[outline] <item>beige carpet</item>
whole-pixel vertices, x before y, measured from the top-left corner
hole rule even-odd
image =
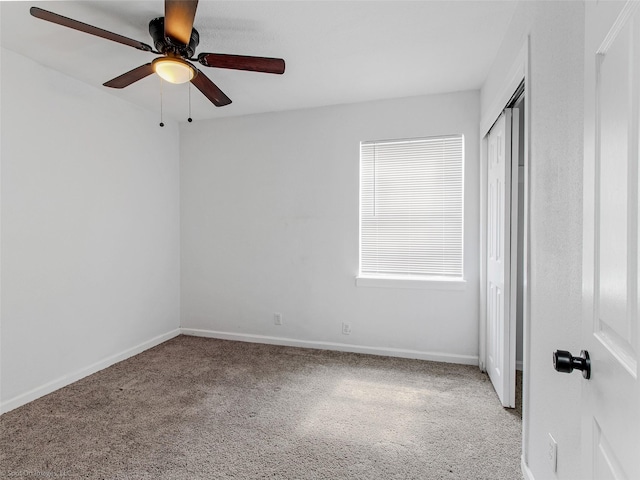
[[[520,479],[521,421],[517,411],[502,409],[487,377],[475,367],[402,359],[244,343],[181,336],[0,417],[0,478],[180,479]]]

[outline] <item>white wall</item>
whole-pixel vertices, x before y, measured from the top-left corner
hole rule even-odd
[[[1,256],[2,248],[2,237],[1,233],[2,229],[2,215],[1,211],[2,179],[2,155],[1,142],[2,122],[1,107],[0,109],[0,415],[2,412],[2,398],[3,393],[2,382],[2,325],[1,317],[2,307],[2,292],[1,277],[2,260]],[[2,104],[2,49],[0,46],[0,108]],[[2,8],[0,8],[0,26],[1,24],[1,16]]]
[[[481,99],[483,117],[490,109],[528,33],[530,37],[530,103],[527,107],[530,113],[530,204],[531,252],[530,289],[531,315],[529,323],[530,363],[525,366],[525,381],[529,381],[529,402],[525,412],[524,422],[527,433],[525,457],[531,474],[537,479],[580,479],[580,416],[576,406],[579,401],[582,379],[581,375],[569,376],[556,373],[552,366],[552,352],[557,349],[580,351],[582,225],[583,77],[584,5],[580,2],[522,2],[516,12],[497,59],[482,90]],[[558,441],[558,471],[554,476],[547,459],[548,431]]]
[[[182,328],[206,330],[213,335],[233,338],[288,343],[402,355],[478,364],[478,154],[479,92],[464,92],[233,118],[181,125],[182,316]],[[454,133],[465,134],[465,265],[466,287],[465,291],[356,287],[354,278],[358,270],[359,141],[414,137]],[[274,326],[273,312],[282,312],[285,325]],[[352,323],[352,335],[341,334],[342,321]]]
[[[2,405],[6,411],[113,361],[129,351],[179,327],[179,134],[177,124],[168,122],[164,129],[159,128],[157,115],[117,99],[100,90],[43,67],[15,53],[2,48],[2,144],[1,324],[2,332],[1,359]]]

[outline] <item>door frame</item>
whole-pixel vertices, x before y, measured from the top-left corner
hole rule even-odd
[[[524,120],[524,214],[523,225],[524,229],[523,262],[523,364],[522,421],[522,451],[521,462],[523,473],[531,478],[528,467],[529,419],[528,411],[529,399],[529,381],[528,368],[530,357],[530,247],[531,243],[530,218],[530,181],[530,120],[531,104],[530,57],[530,38],[528,34],[499,90],[481,119],[480,128],[481,147],[480,156],[480,274],[479,347],[479,368],[486,372],[487,338],[486,298],[487,292],[486,278],[487,272],[486,258],[487,240],[487,191],[488,151],[487,135],[498,117],[508,105],[520,85],[524,82],[525,109]]]

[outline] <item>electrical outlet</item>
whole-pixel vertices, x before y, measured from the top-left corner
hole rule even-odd
[[[342,327],[342,333],[345,335],[350,335],[351,333],[351,325],[352,324],[343,322]]]
[[[549,432],[548,437],[548,459],[552,472],[557,472],[557,443],[551,434]]]
[[[283,324],[282,315],[281,313],[274,313],[274,324],[277,325],[281,325]]]

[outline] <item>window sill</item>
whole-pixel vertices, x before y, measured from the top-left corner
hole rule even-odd
[[[465,290],[467,281],[458,277],[454,279],[446,277],[416,277],[412,278],[387,276],[356,276],[356,286],[361,287],[401,288],[433,289],[448,290]]]

